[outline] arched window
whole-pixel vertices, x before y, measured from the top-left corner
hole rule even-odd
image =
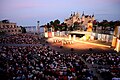
[[[10,30],[7,31],[10,32]]]
[[[17,30],[20,32],[21,32],[21,30]]]
[[[9,28],[9,25],[6,25],[6,28]]]
[[[12,29],[12,24],[11,27]]]
[[[5,28],[5,25],[3,25],[3,28]]]
[[[14,28],[16,28],[16,25],[14,25]]]

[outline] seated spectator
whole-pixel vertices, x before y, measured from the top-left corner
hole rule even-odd
[[[89,69],[85,64],[80,58],[77,54],[68,54],[60,53],[54,50],[53,50],[49,47],[44,46],[40,45],[42,46],[26,46],[22,47],[18,46],[1,46],[0,49],[0,65],[1,63],[0,69],[7,74],[3,76],[7,76],[8,79],[17,80],[24,79],[28,80],[27,79],[33,80],[40,79],[46,80],[44,79],[56,79],[73,80],[81,78],[82,79],[92,79],[93,76]],[[10,75],[7,75],[8,74]]]

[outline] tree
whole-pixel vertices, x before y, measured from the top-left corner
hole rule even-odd
[[[117,27],[115,26],[120,26],[120,21],[115,21],[115,22],[114,26]]]
[[[54,21],[54,25],[56,25],[60,24],[60,19],[59,21],[58,19]]]
[[[55,31],[60,30],[59,26],[60,28],[60,21],[58,19],[54,21],[54,25],[53,25],[55,29]]]
[[[50,24],[48,22],[47,24],[47,28],[50,28]]]
[[[26,31],[25,27],[20,26],[22,31],[22,33],[26,33]]]
[[[71,25],[69,28],[70,31],[73,31],[73,27]]]
[[[81,28],[83,27],[80,27],[80,23],[79,22],[75,22],[73,28],[73,30],[77,30]]]
[[[61,22],[62,31],[66,31],[67,29],[67,24],[63,22],[62,24]]]
[[[50,21],[50,25],[54,25],[54,22],[52,21]]]
[[[57,20],[51,21],[48,23],[47,24],[47,28],[54,27],[55,32],[56,31],[58,30],[62,31],[66,31],[68,29],[67,24],[63,22],[63,23],[60,24],[60,20],[56,19]]]
[[[2,23],[9,23],[9,20],[2,20]]]
[[[98,25],[98,21],[94,20],[93,22],[93,26],[95,33],[96,31],[96,29]]]
[[[106,27],[110,26],[109,22],[107,20],[103,20],[103,26]]]

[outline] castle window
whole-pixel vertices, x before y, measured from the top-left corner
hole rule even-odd
[[[16,28],[15,31],[16,32],[17,32]]]
[[[11,27],[12,29],[12,24]]]
[[[7,28],[7,25],[5,25],[5,28]]]
[[[5,28],[5,25],[3,25],[3,28]]]
[[[10,32],[10,30],[7,31]]]
[[[1,29],[3,27],[1,26],[0,26]]]
[[[14,30],[11,31],[14,32]]]
[[[9,28],[9,25],[6,25],[6,28]]]
[[[16,28],[16,25],[14,25],[14,28]]]
[[[20,32],[21,32],[21,30],[17,30]]]

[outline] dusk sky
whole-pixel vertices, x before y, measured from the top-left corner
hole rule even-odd
[[[86,14],[91,15],[94,13],[95,17],[98,21],[102,21],[104,19],[111,21],[110,20],[116,21],[114,20],[120,20],[120,0],[0,0],[0,20],[7,19],[11,21],[11,22],[15,22],[18,24],[16,25],[29,26],[35,26],[37,25],[37,21],[40,21],[40,25],[46,24],[52,20],[59,19],[62,23],[64,20],[64,19],[69,17],[71,13],[76,12],[80,12],[78,13],[82,14],[84,10],[85,15]]]

